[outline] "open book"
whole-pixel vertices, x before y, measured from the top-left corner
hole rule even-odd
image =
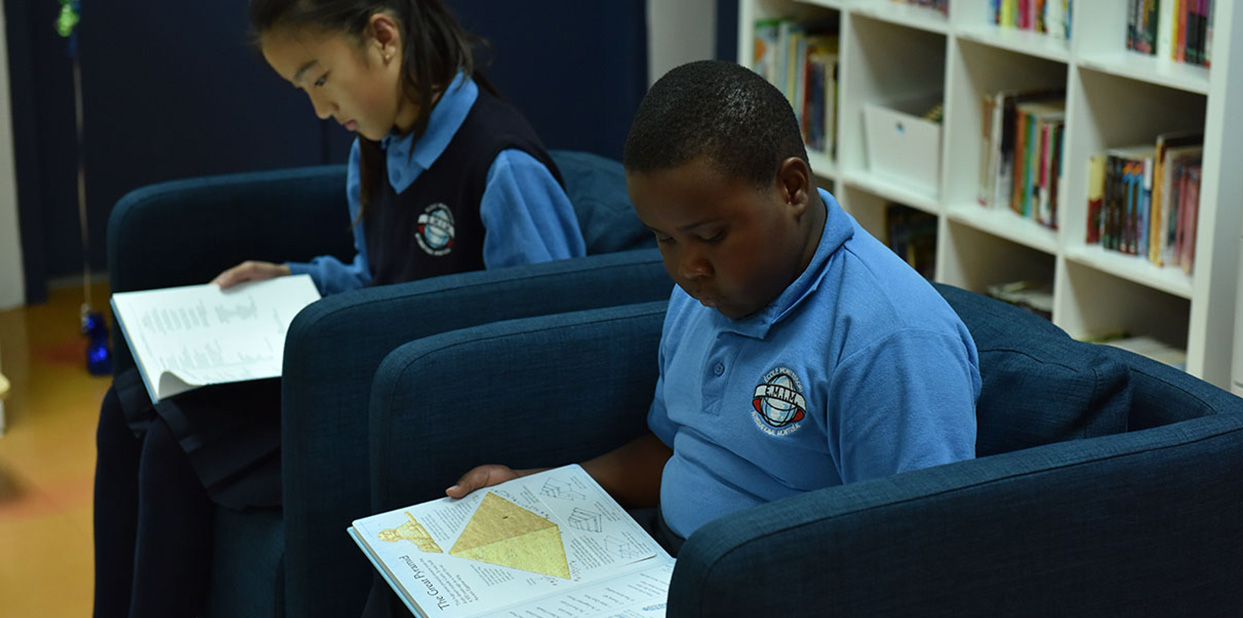
[[[297,275],[238,285],[224,290],[213,284],[198,285],[113,294],[111,304],[118,324],[128,344],[153,403],[185,391],[207,385],[277,377],[281,375],[284,344],[287,329],[298,312],[321,296],[308,275]]]
[[[348,531],[411,611],[424,618],[464,618],[482,616],[525,618],[548,616],[583,618],[664,616],[668,585],[675,561],[578,465],[569,465],[476,491],[461,500],[445,498],[356,520]]]

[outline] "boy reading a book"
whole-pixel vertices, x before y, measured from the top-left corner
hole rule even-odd
[[[703,61],[677,67],[654,85],[639,108],[625,146],[624,160],[630,193],[639,218],[656,234],[666,269],[677,284],[671,298],[660,345],[660,376],[648,418],[651,434],[583,465],[601,485],[628,507],[659,506],[668,527],[681,539],[719,516],[795,494],[974,457],[976,430],[974,403],[981,387],[975,346],[963,323],[929,283],[853,220],[828,192],[816,189],[794,113],[779,91],[748,69],[727,62]],[[470,471],[446,493],[453,497],[526,473],[499,466],[485,466]]]
[[[675,282],[660,343],[659,378],[647,419],[652,433],[583,464],[583,468],[626,508],[660,507],[655,535],[674,553],[682,540],[709,521],[740,510],[804,492],[971,458],[976,438],[975,403],[980,387],[976,348],[965,326],[932,286],[845,213],[830,194],[816,188],[793,111],[780,92],[751,71],[730,63],[706,60],[674,69],[653,86],[638,110],[623,154],[629,189],[638,216],[657,237],[666,267]],[[489,464],[467,472],[446,494],[459,499],[474,490],[533,472]]]

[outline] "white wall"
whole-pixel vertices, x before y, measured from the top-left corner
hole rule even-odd
[[[3,12],[0,10],[0,310],[25,304],[25,287],[17,205],[17,196],[11,108],[10,82],[8,69],[7,46]]]
[[[713,58],[715,54],[716,14],[716,0],[647,0],[649,54],[649,85],[670,69],[690,61]]]

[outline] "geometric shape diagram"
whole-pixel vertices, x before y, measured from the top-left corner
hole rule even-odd
[[[425,553],[444,553],[440,547],[426,530],[409,512],[405,512],[408,521],[394,529],[382,529],[377,536],[381,541],[396,542],[400,540],[407,540],[415,544],[419,550]]]
[[[621,540],[611,536],[605,538],[605,546],[606,550],[624,559],[631,559],[641,556],[641,549],[633,543]]]
[[[485,497],[449,553],[454,556],[566,579],[571,578],[559,528],[555,523],[490,492]]]
[[[602,532],[602,514],[577,508],[574,508],[569,518],[568,524],[577,529],[590,532]]]
[[[559,499],[579,501],[585,500],[587,496],[579,492],[573,490],[571,485],[565,482],[554,479],[548,479],[542,488],[540,493],[545,496]]]

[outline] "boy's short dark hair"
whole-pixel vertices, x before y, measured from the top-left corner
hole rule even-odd
[[[751,70],[731,62],[708,60],[686,64],[669,71],[651,87],[639,107],[625,144],[623,159],[628,172],[646,173],[671,169],[706,155],[725,176],[751,181],[762,188],[772,183],[782,162],[791,157],[807,158],[799,126],[790,104],[779,90]]]

